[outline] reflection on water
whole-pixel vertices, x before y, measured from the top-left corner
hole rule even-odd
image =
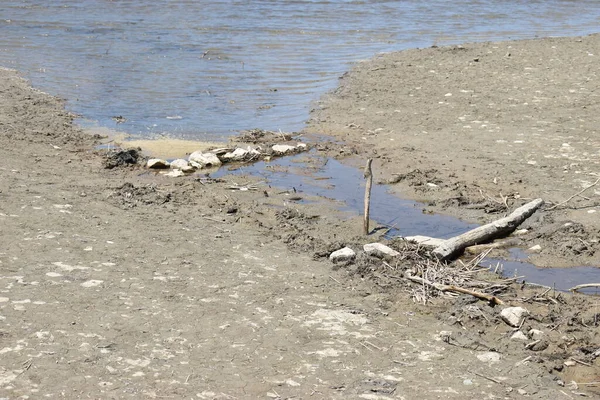
[[[360,0],[206,0],[202,1],[96,0],[4,0],[0,6],[0,27],[3,39],[0,43],[0,65],[24,71],[37,87],[68,99],[68,108],[105,127],[117,127],[111,117],[121,115],[127,119],[118,129],[151,137],[162,134],[206,140],[218,139],[240,129],[258,128],[290,131],[299,130],[308,116],[310,103],[336,85],[336,78],[358,60],[371,57],[378,52],[470,41],[527,38],[538,36],[587,34],[597,30],[600,19],[600,3],[595,0],[494,1],[490,0]]]
[[[358,215],[363,210],[364,202],[365,181],[362,171],[343,164],[333,159],[326,159],[310,154],[301,154],[295,156],[276,159],[268,163],[260,162],[243,167],[236,171],[225,171],[224,168],[211,176],[218,177],[227,174],[249,174],[263,177],[268,184],[277,187],[296,190],[300,193],[331,199],[339,202],[339,209]],[[374,184],[372,188],[371,207],[370,215],[373,220],[392,228],[390,232],[391,236],[401,236],[422,235],[449,238],[477,226],[449,216],[424,214],[422,210],[424,205],[400,198],[390,193],[385,185]]]
[[[526,262],[527,254],[523,251],[519,249],[511,249],[510,253],[512,257],[510,260],[490,259],[486,259],[482,262],[482,266],[489,267],[493,270],[497,264],[501,265],[503,275],[508,277],[523,276],[525,281],[542,285],[554,288],[559,291],[567,291],[573,287],[581,284],[594,283],[599,280],[600,270],[596,267],[558,268],[540,268]],[[581,291],[582,293],[593,294],[598,294],[600,288],[590,288]]]

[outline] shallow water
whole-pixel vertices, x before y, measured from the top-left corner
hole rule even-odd
[[[598,30],[600,19],[600,2],[593,0],[508,0],[502,1],[478,0],[218,0],[161,2],[145,0],[102,1],[98,0],[3,0],[0,6],[0,65],[23,71],[36,87],[67,99],[69,109],[84,116],[84,125],[96,125],[151,137],[163,135],[209,140],[221,138],[241,129],[256,128],[290,131],[300,130],[307,119],[311,102],[336,85],[337,77],[358,60],[368,58],[379,52],[463,42],[587,34]],[[124,116],[128,121],[117,126],[112,116]]]
[[[263,177],[270,185],[291,191],[296,190],[298,195],[318,196],[335,200],[339,205],[339,209],[356,215],[362,212],[364,205],[365,180],[362,171],[340,163],[333,159],[328,159],[311,154],[300,154],[295,156],[276,159],[268,163],[260,162],[232,171],[222,170],[212,176],[217,177],[227,174],[249,174]],[[400,198],[389,192],[385,185],[374,184],[372,190],[370,215],[373,220],[389,228],[390,236],[403,236],[422,235],[449,238],[479,225],[470,224],[449,216],[423,214],[424,205]],[[308,157],[312,160],[307,163],[305,162]]]

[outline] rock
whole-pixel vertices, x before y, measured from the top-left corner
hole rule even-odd
[[[302,151],[306,150],[307,148],[307,144],[303,143],[298,143],[300,144],[297,144],[296,148]]]
[[[546,340],[544,340],[540,339],[526,345],[525,348],[530,350],[533,351],[542,351],[548,348],[549,344]]]
[[[160,169],[169,168],[170,164],[165,160],[157,158],[152,158],[147,161],[147,167],[149,168],[156,169]]]
[[[197,168],[216,167],[220,166],[222,163],[220,159],[218,158],[216,154],[212,153],[203,153],[200,151],[195,151],[190,155],[188,159],[191,165],[197,167]]]
[[[523,235],[529,232],[529,230],[527,229],[518,229],[513,232],[513,235],[518,236]]]
[[[296,146],[286,145],[273,145],[272,148],[273,152],[279,155],[280,155],[293,152],[296,150]]]
[[[541,251],[542,247],[538,244],[539,245],[535,245],[529,248],[528,251],[534,253],[539,253]]]
[[[512,335],[510,339],[513,340],[518,340],[527,341],[528,339],[526,335],[522,332],[521,331],[517,331]]]
[[[183,159],[176,159],[170,163],[171,168],[180,170],[184,172],[191,172],[195,170],[195,168],[194,167],[190,165],[188,161]]]
[[[224,161],[241,161],[245,159],[248,153],[248,151],[244,149],[240,148],[237,148],[231,152],[228,152],[222,155],[221,158]]]
[[[487,362],[491,363],[495,362],[499,362],[501,358],[500,354],[496,352],[488,352],[477,355],[478,359],[483,362]]]
[[[449,343],[452,338],[453,331],[440,331],[438,335],[437,335],[440,341],[441,340],[447,343]]]
[[[185,176],[185,174],[182,170],[176,169],[174,169],[164,174],[165,176],[170,177],[178,177]]]
[[[237,148],[234,150],[226,153],[221,156],[222,160],[227,162],[232,161],[242,161],[251,159],[256,157],[262,154],[258,150],[248,147],[247,149]]]
[[[351,260],[355,258],[356,254],[352,249],[348,247],[345,247],[341,249],[334,252],[330,254],[329,258],[332,262],[336,263],[337,262],[342,262]]]
[[[386,255],[393,257],[398,256],[400,253],[392,249],[391,248],[380,243],[370,243],[363,246],[364,251],[368,254],[377,256]]]
[[[524,317],[530,313],[525,308],[519,307],[507,307],[501,311],[500,315],[503,320],[509,325],[515,327],[519,327]]]
[[[528,333],[530,338],[534,339],[535,340],[542,339],[544,336],[544,332],[540,330],[535,329],[531,329]]]

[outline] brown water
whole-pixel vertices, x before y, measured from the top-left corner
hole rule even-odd
[[[222,138],[241,129],[258,128],[289,131],[300,130],[307,118],[311,102],[335,86],[339,75],[350,68],[351,64],[380,52],[461,42],[588,34],[598,30],[600,23],[600,2],[593,0],[505,0],[501,1],[481,0],[207,0],[200,1],[100,0],[3,0],[0,4],[0,65],[23,71],[36,87],[67,99],[69,108],[83,116],[85,124],[113,128],[117,126],[111,117],[122,116],[128,120],[117,129],[150,137],[161,135],[207,140]]]

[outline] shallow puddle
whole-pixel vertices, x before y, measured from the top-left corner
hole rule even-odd
[[[268,162],[260,162],[233,170],[221,169],[212,177],[220,177],[230,174],[236,175],[247,174],[263,178],[268,185],[296,192],[299,196],[306,195],[323,197],[338,202],[340,210],[360,215],[363,213],[365,181],[361,170],[343,164],[333,159],[320,157],[312,152],[288,157],[284,157]],[[449,238],[479,226],[448,216],[423,213],[424,204],[400,198],[391,193],[386,185],[374,184],[372,188],[371,205],[371,219],[389,228],[388,237],[420,235],[442,238]],[[594,267],[558,268],[540,268],[526,261],[528,256],[523,250],[515,248],[510,250],[511,259],[505,260],[490,258],[482,262],[482,266],[488,266],[493,270],[500,262],[502,274],[507,277],[522,276],[524,281],[554,288],[560,291],[566,291],[576,285],[598,281],[599,269]],[[600,289],[589,289],[581,292],[591,294],[597,293]]]

